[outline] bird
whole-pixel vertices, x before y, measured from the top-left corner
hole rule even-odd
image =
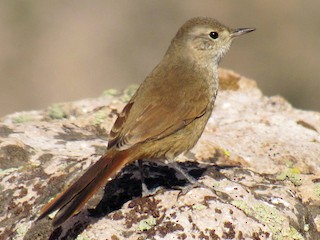
[[[160,62],[145,79],[118,116],[109,134],[108,147],[105,154],[84,173],[78,180],[43,207],[37,220],[41,219],[53,212],[58,210],[52,222],[53,227],[58,227],[71,217],[79,212],[96,191],[112,179],[128,164],[141,159],[151,159],[155,161],[165,159],[170,163],[174,163],[177,156],[191,149],[197,142],[201,135],[212,112],[219,86],[218,73],[218,64],[229,49],[233,40],[237,37],[255,30],[254,28],[229,28],[213,18],[205,17],[195,17],[185,22],[173,38],[165,54]]]

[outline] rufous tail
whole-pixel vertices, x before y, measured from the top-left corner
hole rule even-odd
[[[122,151],[118,152],[113,150],[110,150],[103,156],[93,165],[75,182],[68,188],[63,192],[56,197],[43,208],[37,221],[43,218],[56,210],[59,210],[55,216],[52,223],[55,228],[60,225],[68,219],[79,211],[83,206],[99,188],[105,184],[109,179],[114,177],[128,162],[131,162],[132,156],[128,151]]]

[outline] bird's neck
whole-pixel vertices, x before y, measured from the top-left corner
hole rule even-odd
[[[196,72],[200,77],[201,75],[201,80],[205,81],[208,87],[209,93],[209,94],[211,96],[213,103],[215,99],[218,92],[219,85],[218,74],[218,63],[219,63],[218,59],[212,58],[208,58],[207,56],[203,55],[204,56],[193,54],[189,52],[186,56],[183,56],[187,59],[185,61],[190,63],[190,68],[192,72]]]
[[[168,69],[172,68],[179,69],[182,75],[194,76],[188,79],[193,79],[199,83],[202,82],[202,86],[206,88],[206,90],[209,95],[213,104],[215,99],[218,92],[219,83],[218,78],[218,59],[210,58],[204,55],[202,56],[198,54],[194,54],[190,51],[186,52],[181,51],[170,51],[170,48],[165,56],[163,60],[164,65],[168,65]],[[176,53],[179,52],[179,54]]]

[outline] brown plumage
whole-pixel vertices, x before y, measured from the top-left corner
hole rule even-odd
[[[200,137],[211,114],[218,89],[218,81],[217,70],[219,62],[229,48],[234,37],[255,30],[253,29],[241,29],[233,30],[210,18],[193,18],[184,24],[173,39],[165,55],[162,60],[144,81],[118,117],[111,131],[107,152],[74,183],[43,208],[38,219],[42,218],[54,211],[59,210],[53,221],[53,226],[58,226],[80,210],[92,195],[111,178],[115,176],[125,165],[139,159],[147,158],[152,159],[165,158],[173,162],[175,157],[193,147]]]

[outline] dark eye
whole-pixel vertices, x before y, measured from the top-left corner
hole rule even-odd
[[[213,39],[217,39],[219,35],[217,32],[210,32],[209,36]]]

